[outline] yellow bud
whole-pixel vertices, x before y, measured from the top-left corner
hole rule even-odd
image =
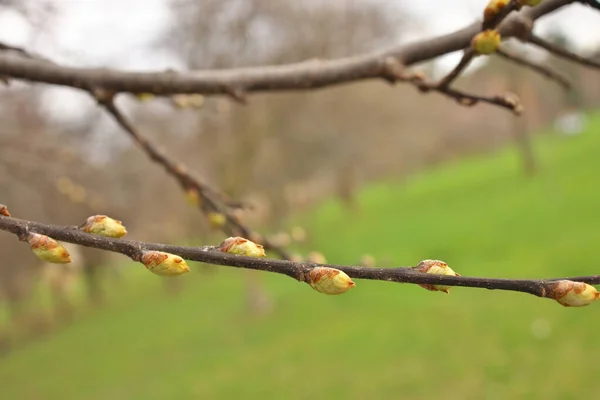
[[[199,94],[190,94],[192,95],[184,94],[178,94],[171,97],[171,99],[174,105],[179,108],[189,108],[191,107],[200,109],[204,103],[204,97]]]
[[[285,247],[289,246],[291,242],[291,238],[290,235],[284,232],[280,232],[269,237],[268,239],[270,243],[276,246],[281,247]]]
[[[41,260],[53,263],[69,263],[72,261],[68,250],[55,240],[47,236],[30,232],[26,240],[29,243],[34,254]]]
[[[493,20],[500,11],[510,3],[510,0],[490,0],[484,10],[483,18],[485,22]]]
[[[315,290],[321,293],[331,295],[335,295],[344,293],[356,285],[347,274],[340,270],[332,268],[322,267],[317,267],[310,270],[308,284]]]
[[[85,232],[102,236],[120,238],[126,235],[128,230],[123,226],[121,221],[116,220],[104,215],[96,215],[88,218],[86,222],[81,229]]]
[[[225,215],[223,213],[215,212],[210,212],[207,214],[207,218],[210,225],[213,229],[218,229],[224,226],[227,220]]]
[[[481,32],[474,37],[472,41],[472,47],[476,53],[484,55],[488,55],[494,53],[498,48],[500,46],[501,40],[500,34],[495,30],[488,30]]]
[[[155,97],[156,96],[152,93],[136,93],[135,96],[140,102],[146,102],[154,99]]]
[[[229,237],[222,242],[218,248],[218,250],[231,254],[233,254],[251,257],[265,257],[265,252],[263,246],[255,243],[247,239],[239,237]]]
[[[7,217],[10,217],[11,215],[8,211],[7,207],[5,205],[1,204],[0,205],[0,215]]]
[[[540,4],[542,0],[518,0],[519,4],[522,6],[528,6],[532,7],[537,5]]]
[[[312,263],[320,264],[324,264],[327,262],[325,257],[322,253],[315,251],[311,251],[313,252],[310,252],[307,258],[308,261]]]
[[[190,188],[185,193],[185,199],[188,204],[194,207],[200,206],[201,200],[199,193],[196,189]]]
[[[453,271],[445,262],[438,260],[422,260],[414,269],[418,271],[424,273],[441,275],[454,276],[461,276]],[[425,284],[419,284],[419,286],[431,291],[440,291],[445,293],[449,293],[450,286],[439,285]]]
[[[185,261],[179,256],[164,252],[156,251],[145,251],[141,258],[141,262],[145,265],[148,270],[157,275],[164,276],[177,276],[186,273],[190,271],[189,267]]]
[[[372,255],[366,254],[362,256],[360,261],[360,265],[366,267],[375,267],[376,263],[376,262],[375,258]]]
[[[292,229],[291,234],[293,240],[297,242],[302,242],[306,240],[306,233],[304,229],[300,227],[297,226]]]
[[[595,287],[585,283],[566,280],[560,280],[553,284],[550,292],[547,297],[550,297],[556,300],[557,302],[566,307],[577,307],[586,306],[597,300],[600,296],[600,294]]]

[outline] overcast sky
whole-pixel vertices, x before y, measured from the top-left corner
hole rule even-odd
[[[59,10],[58,20],[50,25],[51,34],[40,37],[30,28],[25,20],[16,13],[0,13],[0,40],[17,45],[32,47],[39,52],[71,65],[104,65],[130,69],[147,70],[177,67],[176,60],[148,48],[148,44],[155,40],[169,24],[169,14],[166,0],[54,0]],[[423,21],[418,32],[411,33],[410,38],[420,38],[452,31],[478,19],[488,0],[376,0],[401,7]],[[598,46],[600,42],[600,12],[584,6],[577,4],[543,19],[535,28],[542,32],[558,27],[565,31],[575,44],[582,49]],[[443,66],[450,67],[461,55],[455,54],[443,58]]]

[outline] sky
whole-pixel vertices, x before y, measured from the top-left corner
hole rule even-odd
[[[50,34],[40,35],[17,13],[0,13],[0,40],[15,45],[21,45],[50,57],[56,61],[76,66],[108,66],[133,70],[151,70],[182,67],[167,53],[148,48],[170,24],[167,0],[53,0],[58,7],[58,19],[50,27]],[[465,26],[479,18],[488,0],[376,0],[399,7],[423,21],[419,25],[419,30],[408,34],[409,40],[447,33]],[[581,50],[597,46],[600,42],[600,12],[582,5],[576,4],[543,19],[535,27],[540,34],[556,28],[562,29]],[[57,88],[51,90],[49,106],[54,108],[53,113],[69,112],[68,89]],[[451,68],[461,58],[459,53],[443,57],[440,61],[441,71]],[[63,93],[64,101],[54,101],[55,93]],[[367,1],[363,0],[336,0],[341,1]]]

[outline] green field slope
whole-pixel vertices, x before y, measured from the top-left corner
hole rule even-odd
[[[73,324],[0,359],[0,399],[16,399],[238,399],[561,399],[594,398],[600,389],[600,304],[579,308],[564,308],[553,301],[517,293],[456,288],[448,294],[429,292],[417,286],[358,280],[356,288],[341,296],[325,296],[285,276],[259,275],[276,304],[272,314],[252,318],[245,309],[244,272],[221,266],[208,275],[197,270],[185,277],[187,286],[177,297],[165,296],[158,279],[136,264],[130,273],[132,285],[142,285],[145,289],[116,297],[107,308],[86,314]],[[331,263],[356,263],[365,252],[392,265],[413,265],[426,258],[442,259],[462,275],[501,277],[552,277],[600,273],[598,254],[600,239],[600,117],[593,117],[586,133],[570,138],[542,134],[535,143],[541,171],[531,179],[521,173],[518,155],[512,148],[491,156],[472,158],[430,170],[401,183],[390,182],[364,188],[359,197],[357,210],[350,212],[331,200],[300,219],[310,235],[310,247],[323,252]]]

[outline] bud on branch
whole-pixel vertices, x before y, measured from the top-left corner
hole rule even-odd
[[[86,223],[80,228],[85,232],[102,236],[118,238],[124,237],[127,233],[126,228],[122,224],[122,222],[111,218],[104,215],[96,215],[88,218]]]
[[[34,254],[41,260],[52,263],[69,263],[72,261],[68,250],[55,240],[47,236],[35,233],[30,233],[26,238],[27,243],[29,243]]]
[[[190,271],[189,267],[185,261],[179,256],[164,252],[158,251],[144,251],[140,261],[145,265],[148,270],[157,275],[164,276],[177,276],[186,273]]]
[[[263,246],[255,243],[247,239],[239,237],[231,237],[226,239],[221,243],[217,249],[221,251],[226,253],[245,256],[252,257],[265,257],[265,252]]]
[[[586,306],[592,303],[598,299],[600,295],[596,288],[588,284],[581,282],[575,282],[567,280],[561,280],[553,283],[550,287],[550,292],[545,296],[552,298],[565,307],[577,307]]]
[[[334,268],[322,267],[316,267],[310,270],[308,284],[315,290],[321,293],[331,295],[343,294],[356,285],[347,274],[340,270]]]
[[[437,260],[424,260],[419,263],[415,269],[416,270],[423,273],[450,276],[461,276],[453,271],[445,262]],[[448,294],[450,287],[448,286],[428,284],[420,284],[419,286],[431,291],[440,291]]]

